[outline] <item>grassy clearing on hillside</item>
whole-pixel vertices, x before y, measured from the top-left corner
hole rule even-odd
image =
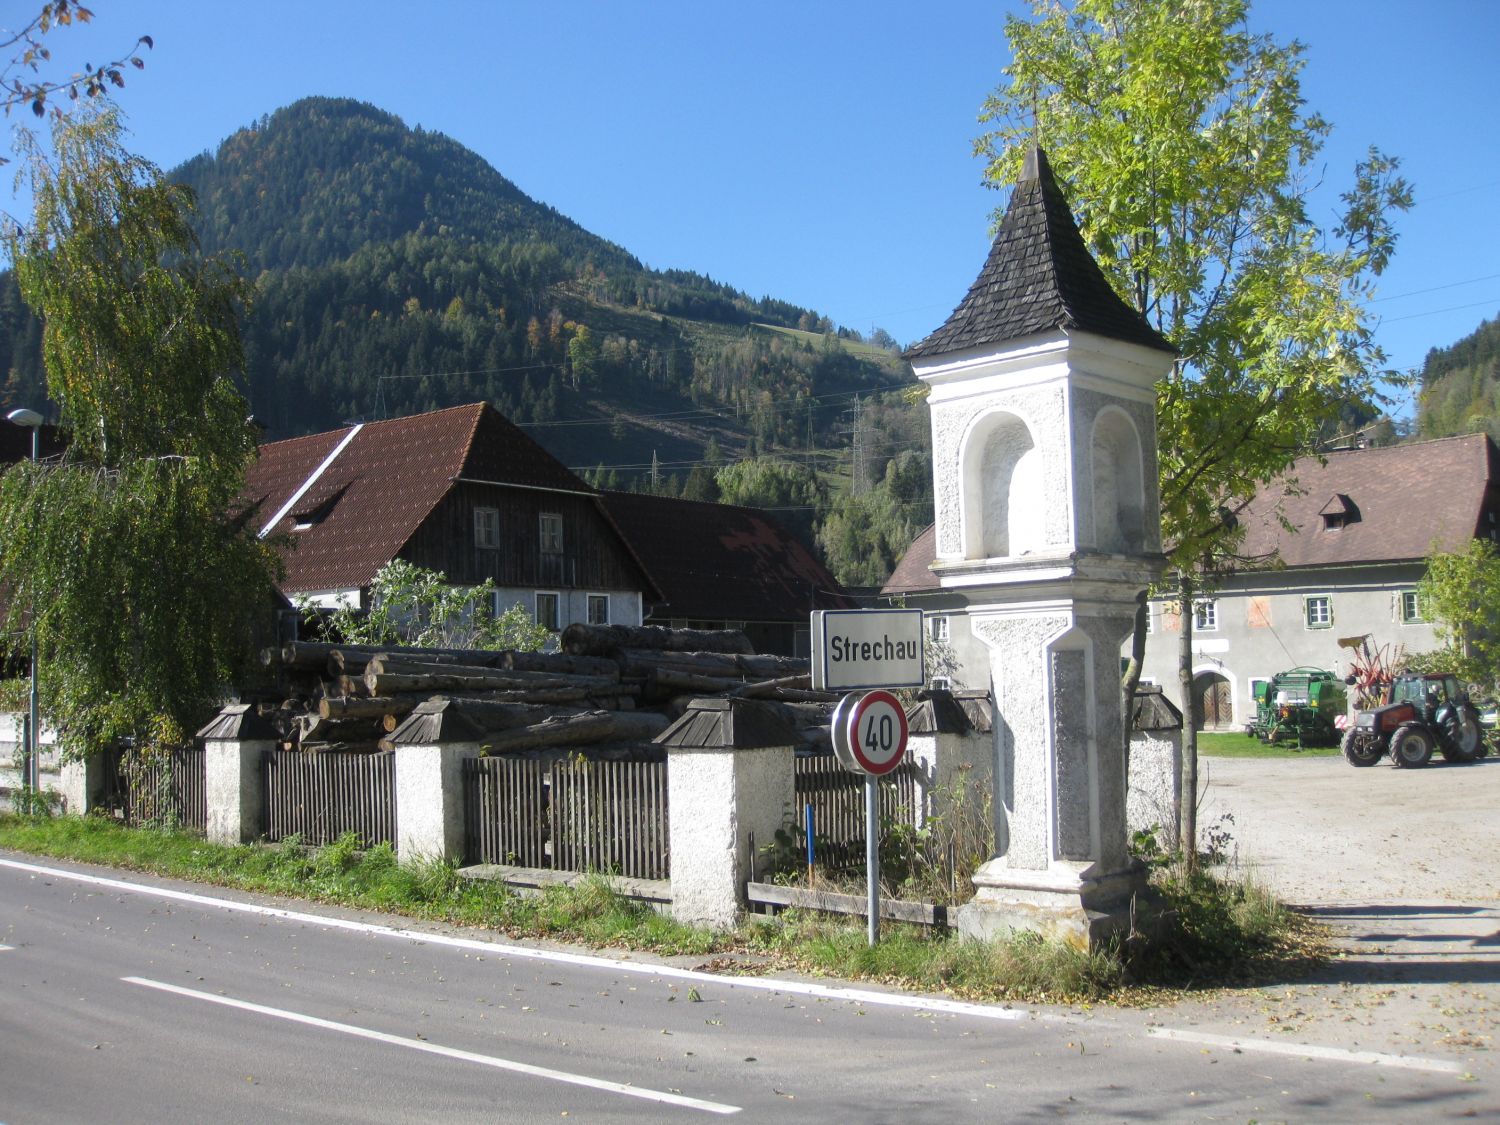
[[[834,335],[834,339],[847,353],[879,363],[891,363],[897,359],[894,353],[871,344]],[[756,329],[789,336],[815,347],[819,346],[828,334],[817,333],[803,330],[755,322],[751,326]]]
[[[388,844],[360,851],[351,836],[319,849],[305,849],[290,841],[277,845],[216,846],[191,833],[127,828],[103,818],[34,817],[0,814],[0,848],[437,921],[480,927],[513,938],[543,938],[703,959],[702,966],[730,973],[756,973],[787,969],[987,1000],[1069,1003],[1160,999],[1163,990],[1295,978],[1327,955],[1317,932],[1257,887],[1204,874],[1188,879],[1160,866],[1153,879],[1152,937],[1137,934],[1115,947],[1096,953],[1027,935],[986,943],[901,925],[885,925],[878,946],[867,947],[864,920],[793,911],[776,918],[748,917],[737,932],[717,932],[683,925],[615,892],[604,875],[528,895],[496,882],[464,878],[449,864],[400,864]]]

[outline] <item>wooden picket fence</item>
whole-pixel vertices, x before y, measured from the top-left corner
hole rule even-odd
[[[497,757],[472,759],[464,762],[467,853],[470,861],[580,872],[599,871],[638,879],[665,880],[670,872],[666,763],[599,761],[573,756],[548,762]]]
[[[396,836],[395,753],[386,751],[373,753],[353,751],[271,751],[265,758],[269,840],[278,841],[295,835],[306,845],[319,846],[333,842],[346,832],[354,832],[363,848],[385,841],[394,844]]]
[[[833,755],[797,757],[795,764],[795,792],[799,828],[802,824],[802,811],[808,803],[813,807],[816,863],[831,870],[863,869],[865,862],[865,778],[844,769]],[[878,781],[880,824],[916,825],[918,768],[908,759]]]
[[[545,801],[547,764],[539,760],[491,757],[465,759],[462,766],[464,790],[466,853],[468,862],[543,868],[549,866],[547,822]]]
[[[107,767],[115,776],[106,782],[106,791],[111,791],[126,823],[131,825],[160,824],[204,831],[207,823],[206,756],[202,748],[187,746],[145,756],[129,751],[115,751],[106,757]]]

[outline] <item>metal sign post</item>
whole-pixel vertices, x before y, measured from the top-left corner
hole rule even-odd
[[[878,831],[879,778],[899,765],[905,753],[909,731],[904,711],[896,697],[887,691],[878,690],[866,693],[851,693],[841,700],[834,712],[831,733],[836,756],[845,769],[866,775],[867,940],[870,946],[877,944],[879,927],[879,876]]]
[[[830,733],[835,754],[844,769],[866,776],[866,850],[869,945],[877,944],[879,920],[878,779],[899,765],[907,748],[908,728],[903,707],[887,687],[920,687],[925,681],[921,610],[836,610],[811,613],[813,687],[825,690],[876,688],[872,691],[854,691],[844,696],[833,713]]]
[[[880,874],[878,848],[878,815],[879,783],[876,775],[870,773],[866,778],[866,824],[867,904],[867,945],[872,948],[879,942],[879,878]]]

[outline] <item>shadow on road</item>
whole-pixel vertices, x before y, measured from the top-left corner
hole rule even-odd
[[[1312,973],[1308,981],[1322,983],[1411,983],[1500,984],[1500,906],[1464,904],[1370,904],[1344,903],[1300,907],[1302,913],[1329,924],[1335,931],[1342,956]]]

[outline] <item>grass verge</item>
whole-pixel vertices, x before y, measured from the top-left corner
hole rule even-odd
[[[1267,744],[1240,731],[1227,732],[1198,732],[1198,750],[1203,756],[1267,759],[1278,759],[1335,756],[1340,754],[1340,747],[1309,747],[1299,750],[1294,743]]]
[[[351,835],[318,850],[295,844],[226,846],[208,843],[196,835],[147,828],[131,829],[105,819],[0,815],[0,848],[299,898],[482,928],[516,938],[552,938],[603,948],[623,948],[702,958],[704,967],[733,973],[786,969],[979,999],[1062,1003],[1153,1002],[1167,990],[1289,979],[1320,963],[1326,953],[1314,929],[1255,886],[1202,875],[1187,879],[1158,868],[1149,924],[1115,947],[1093,952],[1026,934],[991,942],[969,941],[908,926],[886,925],[875,948],[866,945],[864,920],[793,911],[771,920],[751,916],[737,932],[715,932],[683,925],[614,891],[604,876],[524,895],[497,882],[463,878],[448,864],[400,864],[388,844],[360,851]]]

